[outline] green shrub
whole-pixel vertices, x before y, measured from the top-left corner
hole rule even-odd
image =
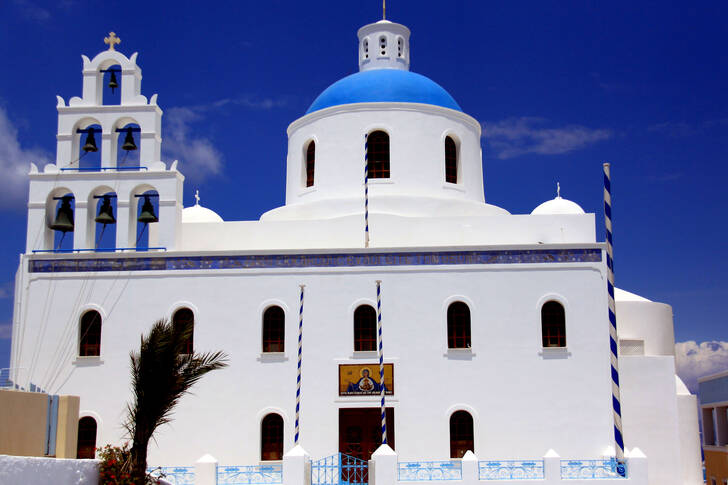
[[[127,442],[122,447],[116,446],[108,445],[98,449],[101,461],[99,469],[99,485],[159,485],[159,480],[147,474],[145,478],[144,484],[135,484],[131,476],[130,469],[131,471],[130,450]]]

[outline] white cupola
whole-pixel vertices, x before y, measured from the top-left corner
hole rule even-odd
[[[410,64],[410,58],[409,41],[410,31],[406,26],[385,20],[363,26],[358,30],[359,48],[359,70],[364,71],[375,69],[396,69],[408,71]]]
[[[557,194],[556,198],[542,203],[531,212],[532,215],[553,215],[576,214],[584,214],[585,212],[579,205],[572,201],[565,199],[560,196],[560,184],[557,182]]]

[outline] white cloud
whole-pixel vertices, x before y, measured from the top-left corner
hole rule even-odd
[[[194,108],[177,107],[166,110],[165,123],[165,137],[162,145],[164,150],[164,158],[170,160],[179,160],[179,168],[185,175],[194,180],[201,180],[210,175],[216,175],[222,172],[223,164],[223,156],[214,146],[209,138],[192,136],[191,124],[203,119],[202,115]]]
[[[12,323],[4,323],[0,324],[0,339],[10,339],[12,336]]]
[[[723,371],[728,369],[728,342],[714,341],[703,342],[699,344],[695,341],[677,342],[675,346],[677,372],[679,376],[685,383],[691,392],[695,393],[697,390],[697,379],[700,377]]]
[[[230,106],[238,106],[246,109],[261,110],[270,110],[288,105],[288,99],[257,98],[248,96],[240,96],[233,98],[225,98],[207,104],[185,107],[174,107],[166,110],[163,147],[163,158],[169,161],[179,159],[179,168],[188,177],[196,181],[222,173],[224,164],[224,158],[221,152],[215,148],[213,141],[209,138],[202,136],[194,136],[192,128],[194,124],[203,121],[211,111],[220,110]]]
[[[609,138],[614,134],[608,129],[594,129],[579,125],[568,125],[560,127],[550,127],[548,119],[537,117],[513,117],[501,121],[484,123],[484,136],[489,147],[498,159],[508,159],[530,153],[545,155],[567,153]]]
[[[247,108],[267,110],[286,106],[289,101],[285,98],[274,99],[270,98],[263,98],[261,99],[248,96],[241,96],[236,98],[227,98],[219,100],[211,104],[210,106],[216,108],[222,107],[228,105],[235,105]]]
[[[19,142],[17,129],[8,116],[6,111],[0,105],[0,171],[3,175],[0,179],[0,209],[15,208],[22,207],[27,200],[28,182],[27,176],[31,161],[42,167],[41,160],[47,160],[51,157],[42,150],[36,148],[26,149],[22,148]]]
[[[50,11],[28,0],[14,0],[14,4],[27,19],[37,22],[44,22],[50,19],[51,15]]]

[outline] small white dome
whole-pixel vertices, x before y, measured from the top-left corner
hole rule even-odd
[[[182,212],[182,223],[222,222],[224,220],[215,212],[199,205],[195,205],[191,207],[184,208]]]
[[[218,214],[211,210],[200,205],[199,204],[200,199],[198,190],[195,194],[196,204],[191,207],[184,208],[182,212],[182,223],[197,223],[220,222],[224,222],[222,218]]]
[[[627,302],[650,302],[652,301],[641,296],[627,291],[620,288],[615,288],[615,301],[620,302],[624,301]]]
[[[570,214],[585,214],[585,212],[579,205],[572,201],[557,196],[555,199],[547,201],[541,204],[532,211],[531,215],[547,215]]]

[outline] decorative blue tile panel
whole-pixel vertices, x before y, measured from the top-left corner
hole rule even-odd
[[[561,460],[561,480],[605,479],[623,479],[627,478],[626,464],[619,464],[615,459],[609,460]]]
[[[462,465],[460,461],[450,460],[445,461],[406,462],[398,462],[398,481],[435,481],[462,480]]]
[[[67,257],[55,259],[30,259],[29,264],[29,273],[137,271],[198,270],[225,269],[249,269],[359,267],[418,266],[564,263],[589,263],[602,261],[601,248],[586,248],[581,249],[541,250],[511,250],[398,252],[390,253],[360,253],[300,254],[180,256],[118,257],[81,258]]]
[[[194,485],[194,467],[188,466],[184,467],[164,467],[148,468],[147,473],[152,476],[157,478],[161,478],[174,485]]]
[[[269,465],[247,466],[219,466],[217,470],[217,485],[258,485],[279,484],[283,484],[282,471],[282,464],[271,464]]]
[[[479,480],[544,480],[544,464],[543,460],[500,460],[498,461],[479,461]]]

